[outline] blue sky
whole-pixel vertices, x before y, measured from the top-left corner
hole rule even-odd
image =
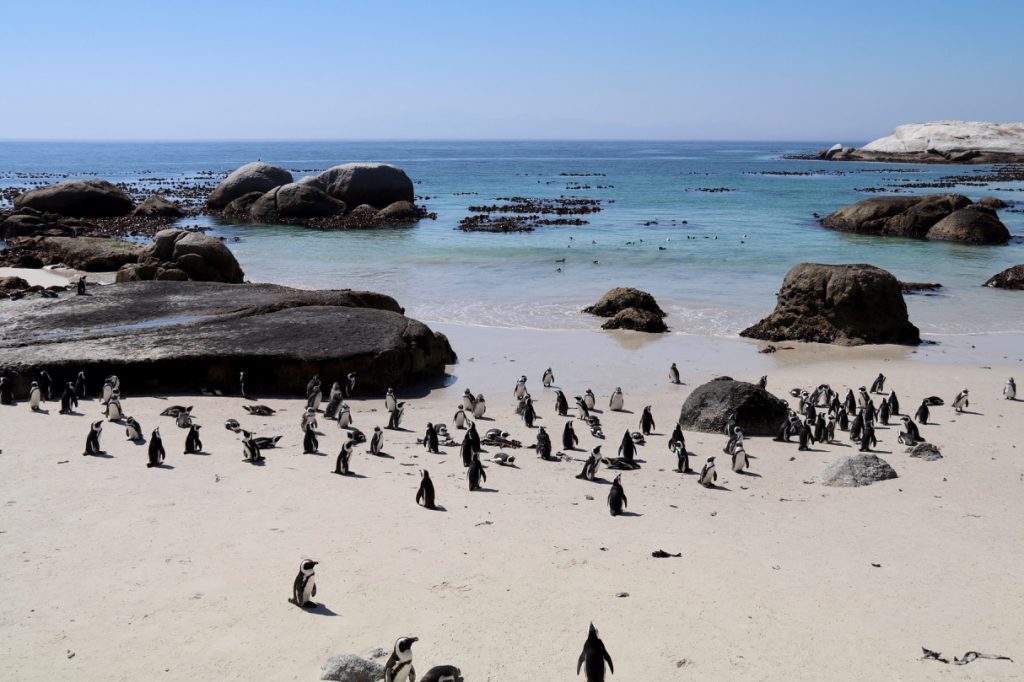
[[[1024,120],[1024,1],[697,2],[485,2],[409,1],[273,2],[223,0],[219,2],[57,1],[4,2],[0,54],[4,68],[0,139],[664,139],[864,141],[882,135],[899,123],[946,118],[1004,121]]]

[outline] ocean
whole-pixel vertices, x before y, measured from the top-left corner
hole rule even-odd
[[[826,162],[786,159],[784,155],[820,150],[834,142],[251,142],[123,143],[0,142],[0,187],[55,182],[45,173],[165,186],[207,172],[224,173],[257,158],[289,168],[296,178],[345,161],[381,161],[403,167],[414,181],[419,203],[438,215],[413,227],[323,232],[294,226],[220,224],[207,218],[182,222],[210,226],[212,234],[227,238],[249,279],[312,288],[374,289],[394,296],[410,315],[429,323],[532,329],[594,329],[600,321],[579,312],[613,286],[632,286],[651,292],[668,313],[673,333],[731,337],[773,309],[775,295],[788,268],[799,262],[870,263],[887,269],[902,280],[943,284],[938,294],[907,296],[911,319],[930,337],[983,333],[1024,332],[1024,295],[982,287],[988,277],[1024,259],[1024,182],[975,183],[970,179],[990,167]],[[974,199],[986,194],[1021,203],[999,213],[1015,238],[1007,247],[981,247],[845,234],[821,228],[813,218],[875,194],[857,190],[934,182],[957,175],[946,188],[899,188],[902,193],[960,192]],[[582,216],[588,225],[542,227],[533,232],[512,234],[466,233],[454,229],[472,205],[512,196],[537,198],[571,196],[602,200],[602,212]]]

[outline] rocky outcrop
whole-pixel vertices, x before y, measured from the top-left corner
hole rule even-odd
[[[332,167],[315,176],[307,176],[299,181],[304,184],[310,184],[350,206],[357,206],[367,204],[379,209],[400,201],[414,203],[414,190],[412,181],[403,170],[393,165],[378,163],[349,163]]]
[[[322,667],[320,679],[336,682],[379,682],[385,678],[385,670],[380,664],[351,654],[339,654],[330,657]]]
[[[89,227],[79,220],[28,208],[23,208],[16,211],[0,215],[0,239],[11,239],[19,237],[40,235],[45,236],[74,236]]]
[[[820,152],[817,158],[833,160],[876,161],[926,163],[1024,163],[1024,123],[995,123],[946,120],[897,126],[890,135],[876,140],[860,148],[841,148],[838,152],[833,148]]]
[[[602,324],[602,329],[609,330],[621,329],[651,333],[661,333],[669,331],[662,317],[649,311],[636,308],[627,308],[620,311]]]
[[[1007,202],[998,197],[992,196],[983,196],[978,200],[977,204],[993,209],[998,209],[1007,208],[1008,206]]]
[[[267,163],[259,162],[252,162],[237,169],[228,175],[214,190],[207,199],[207,206],[212,209],[222,209],[234,200],[248,193],[255,192],[265,193],[276,187],[293,182],[292,174],[284,169]]]
[[[1024,288],[1024,264],[1020,264],[1011,267],[995,275],[985,282],[985,286],[989,287],[1020,290]]]
[[[650,312],[661,317],[665,316],[664,311],[660,308],[651,294],[634,288],[622,287],[617,287],[605,293],[596,304],[583,309],[583,312],[602,317],[610,317],[628,308],[634,308]]]
[[[803,263],[795,266],[788,272],[777,296],[777,307],[768,317],[741,332],[741,336],[772,341],[792,340],[851,345],[886,343],[905,344],[920,344],[920,332],[909,320],[899,281],[889,272],[871,265],[834,265]]]
[[[773,436],[789,412],[787,403],[771,394],[760,386],[723,377],[711,381],[700,386],[691,393],[682,406],[679,419],[680,428],[686,430],[723,433],[731,415],[735,415],[737,423],[746,435],[757,436]]]
[[[386,206],[377,213],[377,217],[387,220],[393,220],[416,219],[420,216],[420,211],[412,202],[403,200],[395,202]]]
[[[343,214],[346,209],[345,203],[332,197],[313,185],[297,183],[290,183],[268,191],[251,204],[249,211],[249,217],[254,220],[263,221],[270,221],[280,218],[313,218]]]
[[[857,487],[869,485],[876,482],[897,478],[897,473],[886,461],[873,454],[859,454],[851,456],[844,456],[837,460],[827,467],[820,477],[820,481],[823,485],[837,487]]]
[[[124,265],[117,272],[117,282],[128,282],[144,280],[157,280],[219,282],[237,284],[244,282],[244,273],[233,254],[219,239],[200,233],[179,229],[165,229],[157,233],[152,244],[143,249],[134,263]]]
[[[116,270],[124,264],[136,261],[145,248],[143,244],[102,237],[59,237],[32,237],[19,239],[7,245],[18,259],[31,258],[39,265],[24,265],[28,267],[61,264],[80,270],[91,272]]]
[[[916,196],[889,196],[869,198],[838,210],[821,220],[821,226],[842,231],[888,236],[924,238],[931,227],[954,212],[971,205],[971,200],[960,194],[940,194]]]
[[[265,284],[230,285],[217,283],[164,281],[127,283],[97,288],[90,296],[33,301],[0,328],[0,372],[12,377],[16,393],[24,395],[35,372],[44,368],[59,382],[72,378],[82,369],[92,378],[116,373],[133,393],[190,391],[212,386],[229,393],[237,392],[239,372],[246,371],[246,390],[258,394],[304,394],[306,383],[316,373],[329,382],[357,371],[359,392],[382,394],[387,388],[443,379],[446,364],[455,361],[448,339],[404,315],[395,300],[382,294],[344,290],[309,291]]]
[[[266,194],[262,192],[254,191],[245,194],[231,201],[224,207],[223,212],[225,216],[245,218],[249,217],[253,205]]]
[[[186,215],[186,212],[176,203],[170,201],[158,194],[154,194],[143,201],[133,210],[133,215],[148,218],[180,218]]]
[[[133,202],[120,188],[105,180],[93,179],[89,180],[71,180],[27,191],[15,197],[13,203],[15,208],[28,208],[73,217],[110,217],[128,215],[134,208]]]
[[[999,219],[993,209],[976,204],[956,211],[941,220],[928,230],[926,238],[935,241],[948,241],[972,244],[1003,245],[1009,242],[1010,234],[1007,228]]]
[[[907,452],[910,457],[922,459],[926,461],[935,461],[943,458],[940,449],[933,444],[924,442],[925,443],[919,443],[912,447],[907,448]]]

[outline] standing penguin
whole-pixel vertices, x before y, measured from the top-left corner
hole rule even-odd
[[[899,407],[899,402],[897,397],[895,391],[890,393],[887,401],[889,405],[890,415],[896,415],[900,414]]]
[[[435,509],[435,494],[433,485],[428,472],[425,468],[421,476],[421,482],[417,492],[416,499],[416,503],[428,509]]]
[[[342,389],[338,382],[334,382],[330,392],[328,402],[324,410],[325,419],[336,419],[337,412],[342,403],[344,397]]]
[[[404,401],[402,402],[397,402],[394,407],[390,412],[387,428],[393,430],[398,430],[400,427],[401,420],[404,413]]]
[[[112,397],[105,406],[105,414],[108,420],[112,422],[120,421],[124,415],[118,397]]]
[[[44,370],[39,370],[39,377],[38,381],[43,400],[46,401],[52,400],[52,393],[53,381],[48,372]]]
[[[919,442],[924,442],[925,440],[921,435],[918,427],[908,416],[902,416],[901,421],[904,429],[903,433],[900,434],[906,445],[913,445]]]
[[[594,409],[596,402],[596,397],[592,390],[588,388],[585,393],[583,397],[583,402],[587,409],[590,410]]]
[[[677,471],[680,473],[688,473],[691,471],[689,463],[689,456],[683,443],[679,442],[673,442],[671,447],[677,458]]]
[[[828,421],[825,428],[825,440],[821,442],[832,443],[835,439],[835,434],[836,422],[834,414],[830,413],[828,417]]]
[[[480,437],[476,428],[475,423],[471,422],[467,431],[467,436],[470,440],[472,444],[472,449],[474,454],[479,454],[482,452],[481,441]]]
[[[293,593],[292,600],[295,605],[301,608],[316,608],[317,604],[312,601],[312,597],[315,597],[317,592],[314,570],[318,562],[304,558],[300,563],[299,571],[293,583]]]
[[[383,453],[383,449],[384,435],[382,430],[379,426],[375,426],[373,434],[370,439],[369,450],[370,454],[377,456],[381,456]]]
[[[239,384],[240,396],[244,399],[249,399],[246,389],[245,384],[245,372],[241,371],[239,374]]]
[[[865,423],[862,413],[857,413],[850,425],[849,433],[850,441],[853,442],[858,442],[860,441]]]
[[[86,380],[84,371],[79,371],[75,383],[75,391],[79,399],[83,400],[87,397],[86,392]]]
[[[455,428],[460,429],[466,429],[466,416],[464,407],[460,404],[458,407],[456,412],[453,417],[453,424]]]
[[[10,383],[5,376],[0,376],[0,404],[7,405],[14,405],[13,394]]]
[[[777,442],[790,442],[791,430],[791,419],[788,414],[777,430],[777,432],[773,440]]]
[[[609,401],[609,408],[613,411],[621,411],[624,406],[624,397],[620,387],[616,387],[615,391],[612,394]]]
[[[255,441],[251,432],[242,430],[243,441],[243,446],[244,460],[253,464],[263,462],[264,458],[261,453],[259,445]]]
[[[613,481],[608,497],[608,503],[611,516],[619,516],[628,505],[627,499],[621,484],[621,474],[618,474]]]
[[[953,401],[952,405],[958,414],[963,413],[965,409],[969,406],[969,402],[968,397],[969,391],[965,388],[957,394]]]
[[[571,420],[566,422],[564,429],[563,428],[562,441],[563,449],[568,450],[573,450],[577,447],[579,440],[574,430]]]
[[[393,411],[397,407],[397,402],[393,388],[388,388],[386,393],[385,402],[385,411],[389,413]]]
[[[343,402],[338,408],[337,417],[339,428],[347,429],[352,426],[353,421],[350,408],[347,403]]]
[[[196,454],[202,452],[202,443],[199,435],[200,425],[196,424],[192,424],[186,437],[184,449],[184,454]]]
[[[312,407],[307,407],[300,418],[300,429],[304,434],[308,426],[312,426],[315,430],[318,426],[315,412]]]
[[[550,388],[555,380],[553,372],[550,367],[545,370],[542,379],[542,383],[545,388]]]
[[[486,403],[483,394],[479,394],[475,399],[475,403],[472,411],[474,418],[478,419],[483,417],[486,412]]]
[[[860,441],[860,452],[869,452],[872,446],[877,446],[877,439],[875,436],[875,431],[873,425],[870,423],[865,423]]]
[[[306,388],[307,408],[311,408],[315,411],[317,411],[322,400],[322,394],[321,381],[318,375],[314,375],[312,379],[308,383]]]
[[[857,408],[857,403],[853,393],[852,389],[849,388],[844,400],[844,406],[848,414],[856,414]]]
[[[825,441],[827,427],[824,415],[819,413],[817,416],[814,427],[814,440],[819,443]]]
[[[712,487],[717,479],[717,474],[715,467],[714,456],[709,456],[702,469],[698,481],[703,487],[708,488]]]
[[[579,419],[587,421],[589,420],[589,409],[587,406],[584,398],[580,396],[575,396],[575,400],[577,409],[579,413],[578,416]]]
[[[676,363],[673,362],[670,367],[669,374],[669,379],[671,384],[681,384],[680,375]]]
[[[732,457],[732,470],[737,473],[740,473],[749,467],[749,462],[747,453],[741,442],[738,446],[733,448]]]
[[[415,682],[415,673],[412,661],[412,645],[419,639],[415,637],[402,637],[396,641],[391,655],[385,665],[385,682]]]
[[[356,372],[351,372],[346,376],[346,380],[342,385],[343,398],[348,399],[352,397],[356,384]]]
[[[533,428],[536,417],[536,413],[534,409],[532,401],[529,396],[526,396],[526,401],[523,412],[523,418],[525,425],[529,428]]]
[[[40,405],[43,398],[42,391],[37,381],[32,381],[29,393],[29,401],[30,407],[33,412],[40,410]]]
[[[640,429],[644,436],[649,435],[656,427],[651,411],[651,406],[649,405],[644,407],[640,420]]]
[[[927,399],[924,399],[915,414],[915,419],[922,424],[927,424],[930,412]]]
[[[864,418],[865,423],[874,423],[876,416],[876,409],[874,405],[873,400],[869,399],[864,406],[863,410]]]
[[[882,398],[878,411],[878,419],[882,425],[888,426],[891,414],[888,400]]]
[[[564,394],[561,390],[556,389],[555,408],[557,416],[567,416],[568,408],[567,400]]]
[[[813,444],[816,440],[814,436],[810,419],[803,421],[799,436],[799,445],[798,450],[803,451],[809,450],[809,444]]]
[[[76,394],[73,383],[69,381],[65,385],[65,387],[61,397],[61,405],[60,414],[72,414],[72,404],[76,409],[78,406],[78,397]]]
[[[587,460],[585,461],[583,469],[577,478],[590,481],[594,481],[602,460],[600,452],[601,446],[599,445],[594,447]]]
[[[879,373],[878,377],[874,381],[871,386],[870,391],[873,393],[877,393],[879,394],[884,393],[884,386],[886,379],[883,373]]]
[[[670,451],[674,451],[675,444],[680,444],[685,452],[686,449],[685,438],[680,425],[676,422],[672,433],[668,441],[668,446]]]
[[[481,481],[486,482],[486,475],[485,470],[480,460],[478,455],[473,455],[470,465],[467,471],[468,486],[470,491],[479,490]]]
[[[303,454],[315,454],[318,452],[319,446],[318,440],[315,431],[310,424],[307,424],[303,440]]]
[[[860,386],[858,392],[857,403],[859,407],[864,408],[870,400],[867,390],[864,386]]]
[[[473,458],[474,452],[471,439],[468,434],[463,439],[460,450],[462,461],[464,467],[469,467]]]
[[[840,407],[837,412],[836,419],[838,425],[841,431],[848,431],[850,426],[848,412],[845,407]]]
[[[633,463],[636,452],[636,445],[632,438],[630,433],[627,428],[624,434],[618,450],[619,456]]]
[[[134,417],[127,417],[125,421],[127,439],[133,441],[139,441],[143,439],[141,426],[139,423]]]
[[[1007,381],[1004,387],[1003,392],[1004,398],[1008,400],[1016,400],[1016,387],[1014,378],[1010,377]]]
[[[341,475],[350,475],[350,471],[349,464],[355,442],[350,433],[350,438],[343,444],[336,459],[336,466],[333,473]]]
[[[147,468],[161,466],[164,462],[166,454],[159,431],[159,426],[152,432],[148,447],[148,457]]]
[[[91,426],[87,438],[85,448],[83,455],[98,455],[103,452],[100,448],[100,435],[102,430],[103,420],[94,422]]]
[[[734,433],[735,429],[737,425],[737,419],[735,413],[730,413],[727,420],[724,430],[725,435],[731,437]]]
[[[596,628],[591,622],[588,635],[577,663],[577,676],[585,665],[586,682],[605,682],[605,662],[613,675],[614,667],[612,660],[599,636]]]
[[[439,454],[439,444],[436,430],[433,424],[428,422],[423,439],[424,448],[431,454]]]
[[[513,393],[516,400],[522,399],[526,395],[527,391],[526,386],[527,378],[524,374],[516,383]]]
[[[539,457],[546,459],[550,458],[552,451],[552,445],[550,437],[543,426],[540,427],[537,435],[536,448]]]

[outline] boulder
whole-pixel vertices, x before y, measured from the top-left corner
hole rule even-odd
[[[995,275],[985,282],[985,286],[989,287],[1011,289],[1019,290],[1024,289],[1024,264],[1019,264],[1011,267]]]
[[[221,282],[236,284],[244,282],[244,274],[233,254],[220,240],[204,234],[181,229],[171,228],[157,232],[151,245],[144,248],[136,262],[126,265],[118,271],[117,282],[126,282],[151,279],[179,281],[186,280]]]
[[[669,331],[662,318],[662,317],[649,311],[636,308],[627,308],[620,311],[601,325],[604,330],[622,329],[653,333],[660,333]]]
[[[984,196],[978,200],[977,204],[992,209],[998,209],[1007,208],[1008,204],[1000,198],[993,196]]]
[[[838,487],[857,487],[869,485],[875,482],[897,478],[897,474],[889,464],[874,454],[866,453],[850,456],[843,456],[828,466],[821,475],[820,481],[823,485]]]
[[[154,194],[146,199],[137,206],[133,212],[134,216],[149,218],[179,218],[185,216],[185,211],[176,203],[170,201],[158,194]]]
[[[397,201],[387,206],[379,211],[378,215],[381,219],[388,220],[400,220],[415,219],[420,217],[420,212],[412,202],[408,201]]]
[[[377,163],[348,163],[330,168],[317,175],[304,178],[299,182],[314,185],[331,196],[344,202],[348,206],[357,206],[361,204],[369,204],[377,208],[382,208],[399,201],[414,202],[414,192],[413,183],[403,170],[392,165]]]
[[[310,218],[337,215],[345,212],[345,203],[333,198],[318,188],[309,184],[289,183],[266,192],[251,205],[249,215],[253,220],[273,220],[277,218]]]
[[[582,312],[604,317],[611,317],[628,308],[632,308],[652,313],[662,318],[666,315],[660,308],[651,294],[634,288],[620,287],[607,291],[595,305],[584,308]]]
[[[26,280],[20,277],[14,276],[4,276],[0,278],[0,291],[6,292],[26,290],[30,285]]]
[[[256,192],[250,192],[239,197],[228,203],[222,211],[227,216],[238,216],[248,218],[252,207],[260,198],[264,196],[264,192],[254,191]]]
[[[310,376],[317,373],[322,377],[343,377],[357,371],[360,391],[373,396],[390,388],[443,380],[446,365],[456,359],[447,339],[416,320],[405,317],[395,300],[382,294],[344,290],[307,291],[267,284],[233,285],[209,282],[137,281],[98,288],[89,296],[30,302],[0,328],[0,372],[14,377],[15,392],[26,393],[29,379],[45,368],[53,377],[72,376],[84,369],[89,377],[116,374],[136,392],[193,392],[203,386],[236,392],[239,372],[246,371],[247,387],[258,394],[303,395]]]
[[[900,283],[891,273],[871,265],[834,265],[803,263],[795,266],[788,272],[778,294],[775,310],[767,317],[741,332],[740,336],[771,341],[793,340],[850,345],[891,343],[898,344],[920,344],[919,328],[910,323]]]
[[[175,239],[172,259],[180,265],[184,256],[193,255],[200,257],[205,264],[205,268],[200,275],[192,278],[204,281],[217,281],[229,283],[240,283],[244,281],[244,274],[232,252],[220,240],[205,234],[193,232],[185,232]],[[188,272],[187,268],[181,267]]]
[[[821,226],[842,231],[888,236],[924,238],[931,227],[955,211],[971,205],[971,201],[965,196],[957,194],[938,194],[918,196],[889,196],[869,198],[835,211],[820,221]]]
[[[907,452],[910,457],[919,458],[928,461],[935,461],[943,458],[940,449],[932,443],[923,442],[911,447],[907,448]]]
[[[700,386],[693,391],[683,404],[678,422],[683,430],[723,433],[730,416],[735,414],[737,422],[747,436],[770,436],[776,433],[779,426],[787,416],[789,409],[787,403],[755,384],[733,380],[727,377],[720,377]]]
[[[134,205],[131,199],[120,188],[105,180],[93,179],[89,180],[70,180],[27,191],[15,197],[13,201],[15,208],[30,208],[66,216],[81,217],[111,217],[127,215],[132,212]]]
[[[80,221],[63,217],[56,214],[37,211],[25,208],[6,215],[0,215],[0,239],[11,239],[19,237],[39,235],[54,236],[74,236],[78,234],[82,226]]]
[[[944,218],[929,229],[926,236],[931,241],[950,241],[973,244],[1000,245],[1006,244],[1011,237],[1007,228],[999,219],[993,209],[978,205],[972,205],[956,211]]]
[[[385,674],[384,668],[379,664],[351,654],[338,654],[329,658],[322,668],[321,680],[329,680],[337,682],[378,682],[384,678]]]
[[[223,209],[232,201],[251,192],[257,192],[264,193],[278,186],[290,183],[294,180],[291,173],[284,169],[267,163],[259,162],[252,162],[237,169],[227,176],[214,190],[207,199],[207,206],[212,209]]]
[[[44,237],[37,240],[32,249],[46,264],[62,263],[72,268],[89,272],[106,271],[113,271],[128,263],[136,262],[145,249],[144,245],[133,242],[103,237]]]
[[[933,163],[1024,163],[1024,123],[999,123],[947,120],[900,125],[888,136],[873,141],[858,149],[845,149],[839,154],[822,151],[818,158],[841,160]]]

